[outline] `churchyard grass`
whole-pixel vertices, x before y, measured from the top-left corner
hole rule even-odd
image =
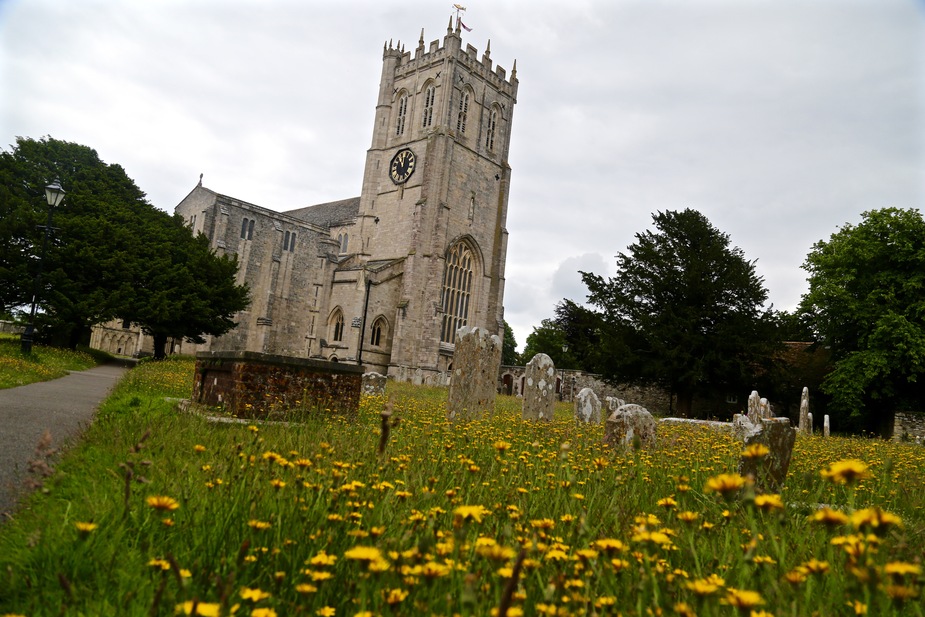
[[[314,417],[299,425],[215,423],[177,410],[165,397],[189,396],[193,363],[183,359],[143,364],[131,372],[102,407],[83,444],[63,457],[55,474],[0,531],[0,614],[43,615],[493,615],[504,609],[507,615],[922,615],[922,547],[925,543],[925,447],[861,439],[798,437],[787,482],[780,496],[758,495],[733,474],[742,448],[730,438],[695,426],[662,426],[654,450],[618,452],[602,444],[603,426],[576,426],[567,405],[559,405],[553,424],[523,423],[518,399],[499,396],[495,415],[456,427],[444,421],[445,390],[390,383],[385,397],[363,397],[358,420]],[[392,416],[384,454],[379,455],[381,413],[391,402]]]
[[[0,335],[0,389],[15,387],[35,382],[59,378],[71,371],[85,370],[98,364],[99,356],[83,351],[74,351],[35,344],[30,355],[21,354],[21,342],[19,336],[8,335]]]

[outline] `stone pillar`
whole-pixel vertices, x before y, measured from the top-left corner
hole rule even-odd
[[[534,356],[526,366],[523,385],[522,418],[526,420],[535,420],[552,421],[555,407],[555,389],[556,373],[554,363],[548,355],[541,353]]]
[[[812,435],[813,433],[813,414],[808,412],[807,417],[808,418],[807,423],[808,435]]]
[[[590,388],[583,388],[579,393],[574,402],[574,416],[577,423],[594,424],[599,424],[601,421],[601,403],[594,391]]]
[[[830,436],[830,424],[829,415],[825,414],[823,420],[823,436],[827,438]]]
[[[479,419],[486,411],[493,412],[496,392],[496,384],[501,362],[502,342],[498,336],[490,333],[486,330],[467,326],[459,329],[456,334],[452,377],[449,389],[447,408],[447,416],[450,421]]]
[[[808,387],[804,387],[801,396],[799,423],[799,431],[804,434],[811,434],[811,431],[809,419],[809,394]]]

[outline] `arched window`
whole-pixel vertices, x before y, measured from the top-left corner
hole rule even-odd
[[[424,88],[424,102],[422,122],[422,128],[429,128],[432,124],[433,113],[435,101],[435,86],[432,83]]]
[[[487,130],[486,133],[486,139],[485,146],[487,150],[492,151],[494,150],[494,145],[498,113],[496,106],[489,113]]]
[[[331,317],[330,324],[333,330],[332,335],[332,340],[336,342],[342,342],[344,334],[344,320],[343,313],[337,308]]]
[[[470,95],[468,88],[461,93],[459,104],[456,129],[458,133],[465,133],[466,129],[467,117]]]
[[[405,121],[408,103],[408,96],[406,93],[402,93],[398,100],[396,130],[396,136],[404,135]]]
[[[346,253],[348,248],[348,234],[344,233],[342,238],[341,241],[341,245],[340,252],[342,253]]]
[[[370,344],[374,347],[380,347],[382,344],[382,338],[383,334],[387,329],[387,325],[385,319],[381,317],[377,317],[373,323],[370,332]]]
[[[467,324],[470,299],[472,292],[474,269],[474,258],[472,252],[465,243],[460,242],[453,246],[447,256],[443,282],[442,306],[444,311],[441,335],[441,342],[455,344],[455,335],[457,330]]]

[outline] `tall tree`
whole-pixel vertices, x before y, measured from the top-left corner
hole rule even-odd
[[[690,415],[694,395],[712,389],[739,387],[751,383],[756,367],[766,356],[772,331],[767,313],[762,307],[768,296],[763,281],[738,247],[731,247],[728,235],[719,231],[699,212],[688,209],[682,211],[666,211],[652,215],[656,230],[637,233],[635,243],[617,257],[617,275],[607,280],[592,273],[581,273],[589,292],[588,301],[601,310],[605,320],[615,325],[616,332],[631,333],[633,337],[624,347],[626,354],[619,365],[627,374],[609,377],[630,377],[662,386],[677,396],[679,415]]]
[[[813,327],[832,352],[834,368],[823,383],[823,390],[831,396],[830,411],[847,419],[853,428],[891,435],[894,413],[900,404],[921,409],[925,404],[925,387],[917,380],[925,374],[925,221],[918,210],[887,208],[863,213],[861,223],[856,226],[846,224],[829,238],[814,245],[803,266],[809,274],[809,290],[801,302],[802,311],[811,316]]]
[[[529,363],[537,353],[544,353],[552,359],[556,367],[562,369],[573,369],[578,367],[576,361],[569,353],[568,344],[563,331],[553,319],[543,319],[540,326],[534,328],[526,340],[524,350],[521,356],[525,364]]]
[[[169,338],[182,338],[195,343],[205,343],[204,335],[222,335],[236,325],[232,318],[235,313],[248,307],[249,301],[247,286],[235,284],[237,268],[236,256],[218,256],[211,250],[208,238],[200,233],[194,237],[180,215],[170,216],[164,212],[153,210],[149,214],[153,221],[140,252],[134,288],[135,292],[121,316],[140,326],[145,333],[152,336],[154,344],[154,357],[160,359],[166,355],[166,344]]]
[[[66,191],[65,202],[54,211],[52,238],[42,262],[41,287],[37,296],[41,310],[37,320],[42,326],[40,337],[52,337],[73,347],[88,335],[91,325],[117,318],[132,320],[156,336],[165,328],[170,336],[182,336],[194,340],[202,334],[219,334],[233,326],[231,315],[246,306],[246,290],[234,285],[235,261],[212,254],[205,239],[195,238],[182,222],[153,207],[120,166],[103,162],[92,148],[47,137],[40,140],[20,138],[10,152],[0,152],[0,231],[4,233],[0,246],[0,308],[21,311],[29,305],[38,264],[36,256],[48,210],[43,186],[58,178]]]
[[[517,344],[515,339],[513,330],[507,322],[503,319],[504,336],[502,346],[502,364],[510,366],[518,365],[520,361],[519,356],[516,350]]]

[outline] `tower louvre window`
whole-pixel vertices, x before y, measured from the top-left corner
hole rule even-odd
[[[495,134],[497,121],[497,109],[492,109],[489,115],[486,136],[486,141],[485,146],[489,151],[493,151],[494,149]]]
[[[433,111],[435,100],[435,86],[431,85],[425,88],[425,97],[422,121],[422,128],[429,128],[432,124]]]
[[[442,304],[444,311],[441,335],[441,342],[454,344],[456,331],[460,328],[467,325],[468,319],[468,312],[472,288],[474,270],[473,265],[474,259],[471,251],[464,243],[458,243],[451,250],[447,256],[443,282]]]
[[[398,104],[398,109],[396,127],[396,136],[403,135],[404,132],[406,115],[408,102],[408,98],[407,94],[402,94],[399,99]]]
[[[463,91],[460,99],[457,120],[457,132],[461,133],[465,133],[466,130],[467,116],[469,104],[469,97],[470,95],[468,91]]]
[[[241,236],[240,234],[241,239],[252,240],[255,223],[253,219],[244,218],[242,221]]]

